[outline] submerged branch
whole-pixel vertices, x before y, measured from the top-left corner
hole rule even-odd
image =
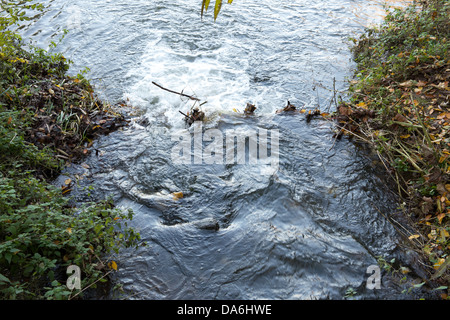
[[[152,80],[152,84],[153,84],[158,87],[164,90],[172,93],[177,94],[181,96],[186,97],[192,100],[199,101],[201,100],[197,98],[186,94],[177,92],[169,89],[165,88],[162,86],[158,84],[153,81]]]

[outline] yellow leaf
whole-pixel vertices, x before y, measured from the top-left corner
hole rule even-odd
[[[442,221],[442,220],[445,216],[445,213],[441,213],[437,215],[437,216],[439,223],[440,225]]]
[[[176,200],[180,200],[178,199],[183,198],[183,193],[181,192],[176,192],[171,195],[173,195],[173,199]]]
[[[214,13],[214,20],[216,20],[219,13],[221,9],[222,4],[222,0],[216,0],[215,4]]]
[[[65,230],[70,234],[72,234],[72,229],[70,227]]]
[[[437,262],[433,265],[434,269],[439,269],[439,268],[442,264],[443,262],[444,264],[445,260],[446,259],[440,258],[438,262]]]
[[[445,118],[450,119],[450,112],[445,112],[437,116],[437,119],[443,119]]]
[[[420,237],[420,235],[418,234],[416,234],[411,236],[410,235],[409,240],[415,239]]]
[[[356,105],[359,107],[366,108],[366,103],[365,102],[361,102]]]
[[[410,137],[410,134],[408,134],[400,136],[401,139],[406,139]]]
[[[202,6],[201,15],[203,18],[203,13],[206,12],[207,12],[210,2],[210,0],[203,0],[202,2]]]
[[[239,112],[235,109],[237,108],[233,108],[232,110],[237,113]]]
[[[109,266],[110,268],[115,270],[116,272],[117,270],[117,265],[115,261],[111,261],[109,264]]]
[[[68,185],[73,181],[69,178],[64,181],[66,185]]]

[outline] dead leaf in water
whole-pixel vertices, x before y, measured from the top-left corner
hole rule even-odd
[[[114,270],[117,271],[117,263],[115,261],[111,261],[109,264],[109,267]]]
[[[178,200],[182,198],[183,198],[183,193],[181,192],[174,192],[173,194],[172,192],[173,198],[174,200]]]

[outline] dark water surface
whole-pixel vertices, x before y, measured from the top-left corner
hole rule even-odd
[[[57,48],[74,61],[72,73],[89,66],[88,78],[93,78],[103,98],[115,102],[122,99],[140,110],[127,129],[99,139],[94,145],[100,152],[88,158],[83,166],[72,165],[66,175],[80,178],[78,189],[72,193],[80,201],[112,195],[118,205],[136,211],[134,225],[150,245],[137,251],[126,251],[116,258],[120,269],[116,275],[123,283],[129,299],[343,299],[347,290],[353,288],[358,299],[401,299],[409,297],[384,272],[380,289],[366,289],[368,266],[377,265],[377,257],[395,258],[403,265],[415,269],[405,257],[399,234],[386,218],[398,211],[395,199],[385,184],[383,170],[375,165],[370,154],[345,139],[336,142],[332,136],[332,123],[319,119],[306,123],[304,114],[275,115],[275,110],[284,107],[287,101],[308,110],[318,107],[333,110],[333,77],[339,92],[345,91],[353,66],[347,38],[363,32],[363,26],[380,20],[381,5],[375,1],[349,0],[327,1],[236,1],[231,5],[224,5],[218,21],[214,23],[210,12],[201,21],[198,1],[178,0],[146,1],[82,1],[52,0],[45,14],[22,32],[32,37],[43,47],[58,39],[65,27],[71,31]],[[152,86],[152,81],[208,102],[201,108],[208,115],[203,130],[215,129],[225,137],[233,131],[243,136],[253,132],[279,132],[278,161],[271,165],[245,163],[177,164],[172,152],[179,136],[187,132],[180,111],[186,112],[194,102]],[[255,103],[258,108],[254,117],[245,117],[232,110],[243,110],[247,102]],[[173,192],[182,192],[184,196],[176,201]],[[219,230],[209,229],[216,222]]]

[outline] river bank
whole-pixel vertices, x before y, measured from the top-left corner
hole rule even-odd
[[[450,237],[450,151],[450,111],[449,100],[450,58],[449,54],[450,44],[450,2],[429,0],[410,5],[404,9],[390,9],[382,24],[368,29],[359,39],[354,39],[353,53],[357,66],[355,76],[350,85],[350,101],[341,103],[336,111],[341,133],[349,134],[371,145],[378,155],[390,177],[395,183],[400,200],[400,209],[412,228],[401,230],[405,237],[422,256],[431,280],[437,281],[442,291],[442,298],[447,299],[450,277],[449,269]]]
[[[108,291],[107,280],[109,274],[118,269],[113,254],[122,247],[137,246],[140,236],[125,224],[132,219],[134,213],[118,210],[110,200],[86,204],[78,208],[69,203],[71,189],[75,182],[69,179],[61,186],[54,186],[50,183],[66,165],[80,162],[91,152],[89,148],[97,137],[114,131],[127,124],[124,117],[115,111],[113,107],[99,100],[88,80],[81,73],[74,77],[67,75],[70,63],[62,54],[52,54],[39,48],[28,46],[17,33],[10,31],[17,21],[23,20],[23,10],[40,10],[36,5],[1,4],[3,9],[10,14],[0,18],[0,74],[0,285],[0,299],[76,299],[97,293],[92,289],[101,287]],[[79,273],[73,275],[74,283],[66,283],[66,269],[70,266],[78,266]]]

